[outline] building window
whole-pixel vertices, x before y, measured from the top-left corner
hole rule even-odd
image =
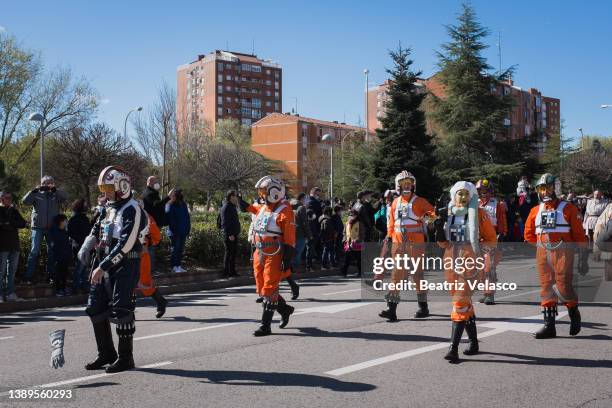
[[[273,95],[272,94],[270,90],[266,90],[265,93],[265,95],[269,97],[269,96]]]
[[[223,69],[223,63],[217,63],[217,69],[220,71],[224,70]]]
[[[232,102],[232,98],[228,96],[226,98],[226,102],[230,103]]]
[[[223,91],[223,87],[222,85],[218,85],[217,89],[218,93],[222,93]]]
[[[226,86],[225,89],[226,91],[230,92],[232,91],[232,87],[230,86]]]
[[[218,115],[220,116],[223,115],[223,108],[221,107],[219,107],[217,113],[218,111]]]
[[[260,108],[261,106],[261,100],[257,98],[253,98],[252,101],[252,106],[255,108]]]
[[[232,69],[232,65],[230,64],[225,64],[225,69]]]
[[[279,103],[277,102],[275,102],[274,107],[275,111],[278,111],[276,112],[280,111],[279,108]]]
[[[231,108],[227,108],[226,111],[227,114],[231,114],[232,111]]]
[[[232,76],[228,74],[227,76],[226,74],[226,80],[231,81],[232,80]]]
[[[218,103],[221,104],[223,103],[223,98],[222,96],[218,96]]]
[[[261,72],[261,66],[255,65],[253,65],[252,68],[252,72],[257,72],[257,73]]]
[[[266,101],[265,104],[266,107],[271,107],[272,105],[271,101]]]
[[[271,75],[271,70],[270,69],[266,69],[266,75]]]
[[[248,118],[242,118],[241,120],[241,124],[246,126],[250,126],[252,122],[252,120]]]
[[[272,82],[270,81],[272,80],[267,79],[266,81],[266,85],[270,86]]]
[[[275,82],[274,87],[275,85],[275,89],[279,89],[279,82]]]
[[[223,76],[222,74],[218,74],[218,82],[222,82],[223,80]]]
[[[279,79],[280,75],[278,71],[275,71],[274,76],[276,79]]]

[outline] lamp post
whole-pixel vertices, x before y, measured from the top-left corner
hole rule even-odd
[[[333,170],[333,152],[334,136],[330,134],[326,134],[322,136],[322,141],[326,143],[329,143],[330,147],[330,189],[329,187],[330,202],[333,202],[334,197],[333,196],[334,171]]]
[[[40,122],[39,128],[40,132],[40,179],[42,180],[44,173],[44,142],[45,124],[45,120],[43,115],[39,113],[34,113],[29,116],[29,121]]]
[[[365,81],[365,141],[368,142],[369,140],[369,121],[368,116],[369,112],[368,103],[368,96],[369,78],[368,80],[369,71],[368,69],[364,69]]]
[[[584,129],[580,128],[578,129],[581,135],[581,150],[584,150],[584,137],[583,130]]]
[[[127,139],[127,122],[129,117],[131,113],[137,111],[139,112],[143,110],[143,108],[142,107],[138,107],[130,110],[127,114],[125,118],[124,125],[124,138]]]

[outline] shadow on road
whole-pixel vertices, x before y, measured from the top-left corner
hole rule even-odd
[[[512,360],[505,360],[495,359],[491,360],[485,359],[462,359],[461,362],[473,362],[496,363],[534,365],[568,367],[608,368],[612,368],[612,360],[604,360],[563,358],[534,356],[507,353],[481,352],[481,354],[511,358]]]
[[[448,341],[448,338],[424,335],[401,334],[383,333],[375,333],[356,331],[345,331],[333,332],[324,330],[314,327],[306,327],[297,329],[301,332],[299,333],[289,333],[275,332],[274,335],[300,336],[338,338],[349,338],[369,340],[386,341],[413,341],[436,342],[444,342]]]
[[[171,375],[185,378],[204,379],[203,383],[252,386],[286,386],[320,388],[340,392],[364,392],[376,389],[374,385],[365,383],[341,381],[333,378],[315,375],[294,373],[239,371],[197,370],[147,368],[137,370],[139,371],[162,375]]]
[[[77,385],[75,388],[96,388],[108,386],[119,385],[119,383],[115,382],[96,382],[94,383]]]

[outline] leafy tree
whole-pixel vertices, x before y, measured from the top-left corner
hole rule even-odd
[[[435,148],[432,142],[432,137],[426,132],[425,114],[421,107],[426,94],[420,91],[416,84],[417,79],[421,72],[416,72],[411,69],[413,62],[410,58],[411,48],[402,48],[401,43],[397,50],[389,52],[393,62],[393,68],[387,70],[391,77],[385,114],[381,120],[382,127],[376,131],[380,142],[372,146],[375,150],[374,158],[370,166],[377,190],[382,191],[392,186],[395,175],[403,170],[407,170],[414,174],[417,180],[418,191],[421,195],[432,198],[439,193],[439,183],[435,175],[432,171],[436,164],[434,153]]]
[[[456,25],[445,26],[451,41],[442,45],[443,51],[438,53],[440,71],[437,77],[444,89],[444,97],[431,96],[431,117],[439,134],[437,151],[440,162],[440,175],[446,187],[458,180],[475,179],[483,175],[500,179],[506,178],[516,180],[525,167],[525,163],[517,159],[500,137],[505,134],[504,121],[508,116],[513,102],[509,95],[501,95],[494,91],[501,81],[505,80],[512,74],[512,67],[496,76],[489,73],[492,68],[481,54],[487,47],[484,40],[490,32],[480,24],[471,5],[464,3]]]

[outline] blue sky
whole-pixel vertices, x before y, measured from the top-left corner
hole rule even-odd
[[[387,51],[400,43],[413,49],[414,66],[428,76],[436,71],[435,51],[447,38],[443,25],[453,23],[460,8],[460,1],[241,1],[108,1],[100,2],[31,0],[27,2],[4,1],[0,13],[0,28],[18,37],[27,48],[40,50],[47,66],[68,64],[75,73],[90,78],[104,101],[99,118],[122,132],[124,114],[133,106],[152,104],[162,80],[176,86],[176,66],[194,60],[197,55],[219,48],[251,53],[254,39],[256,55],[278,61],[284,69],[283,111],[291,111],[298,97],[298,112],[305,116],[356,123],[363,114],[364,68],[369,68],[371,83],[386,80],[385,68],[391,66]],[[502,32],[502,66],[516,65],[515,83],[523,88],[536,87],[546,95],[561,98],[561,113],[569,136],[576,136],[581,126],[586,134],[612,135],[612,109],[600,109],[602,103],[612,104],[612,1],[494,1],[474,0],[473,4],[480,20],[494,34],[487,40],[491,47],[485,54],[491,64],[497,66],[497,33]]]

